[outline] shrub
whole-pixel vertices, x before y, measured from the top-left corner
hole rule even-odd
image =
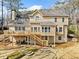
[[[68,32],[68,34],[75,34],[75,31],[69,29]]]
[[[68,33],[71,34],[76,34],[76,25],[71,25],[68,29]]]
[[[28,48],[27,51],[35,52],[39,49],[36,48]]]

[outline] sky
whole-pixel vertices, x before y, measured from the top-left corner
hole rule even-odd
[[[54,6],[57,1],[57,0],[21,0],[22,3],[24,4],[22,5],[24,8],[27,8],[27,10],[43,9],[43,8],[46,8],[47,9],[47,8],[51,8],[52,6]],[[7,9],[4,7],[4,15],[6,15],[7,14]],[[1,16],[1,8],[0,8],[0,16]],[[0,5],[0,7],[2,6]],[[22,10],[23,11],[23,9]],[[26,10],[26,9],[25,10]]]
[[[55,4],[57,0],[22,0],[23,6],[26,8],[31,8],[29,9],[34,8],[39,8],[37,9],[44,8],[51,8],[54,4],[55,6]]]

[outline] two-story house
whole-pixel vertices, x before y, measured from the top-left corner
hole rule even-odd
[[[24,12],[20,15],[23,17],[16,19],[14,16],[13,19],[15,19],[11,21],[13,22],[8,24],[9,30],[4,32],[6,33],[5,34],[9,35],[10,36],[10,40],[11,39],[17,44],[33,44],[31,45],[35,44],[36,46],[36,44],[43,45],[47,45],[47,46],[51,44],[52,45],[56,43],[60,43],[67,42],[67,35],[68,29],[67,31],[68,21],[68,14],[67,16],[64,12],[63,14],[62,11],[53,11],[50,9],[44,9],[40,10],[36,10],[30,13],[26,12],[24,14]]]

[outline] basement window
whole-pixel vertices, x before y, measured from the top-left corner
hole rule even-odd
[[[58,40],[62,40],[62,37],[60,36],[59,35]]]

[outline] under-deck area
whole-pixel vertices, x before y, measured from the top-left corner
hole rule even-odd
[[[51,44],[52,46],[54,43],[54,36],[42,36],[34,35],[38,38],[35,39],[32,37],[28,35],[29,36],[16,36],[14,37],[16,41],[16,44],[21,45],[38,45],[42,43],[44,45],[48,46],[49,45]],[[41,43],[39,43],[40,41]]]
[[[16,36],[15,39],[16,40],[16,44],[23,45],[36,45],[37,44],[35,40],[34,40],[29,36]]]

